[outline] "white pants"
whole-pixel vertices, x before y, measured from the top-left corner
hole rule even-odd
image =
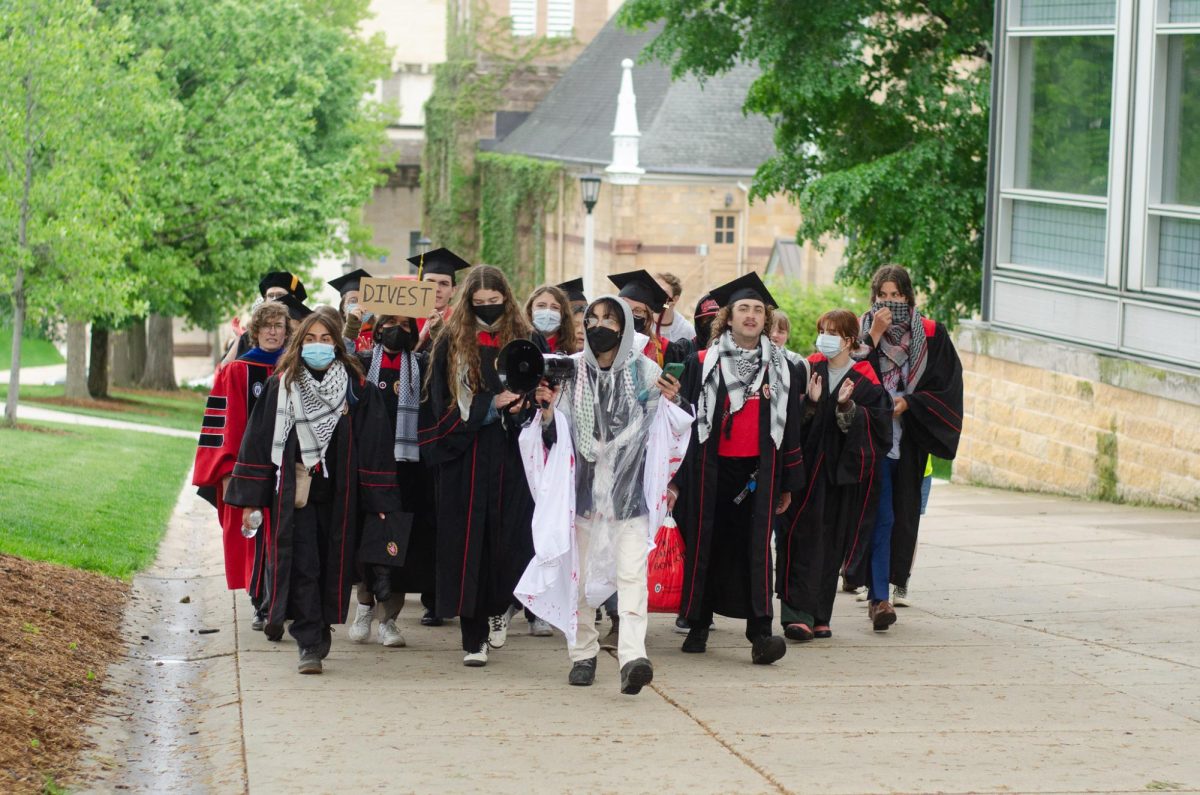
[[[576,540],[580,573],[587,572],[587,557],[592,531],[613,532],[617,566],[616,574],[619,623],[618,663],[622,666],[635,659],[647,657],[645,645],[647,623],[647,516],[640,516],[632,519],[615,522],[615,526],[594,526],[590,518],[576,517]],[[574,662],[596,657],[599,652],[599,634],[594,623],[595,609],[587,604],[585,583],[581,581],[579,589],[576,641],[569,649],[569,658]]]

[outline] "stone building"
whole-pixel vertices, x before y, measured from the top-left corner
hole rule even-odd
[[[554,283],[584,274],[586,215],[578,177],[592,173],[604,180],[593,212],[595,261],[590,296],[609,290],[606,274],[636,269],[674,272],[686,285],[681,305],[688,311],[705,288],[751,270],[764,272],[778,240],[794,240],[800,218],[797,210],[782,195],[750,202],[747,194],[757,166],[774,154],[772,125],[764,118],[742,114],[746,93],[757,72],[747,65],[702,83],[690,78],[672,81],[667,65],[635,62],[659,29],[629,33],[610,20],[525,121],[492,148],[496,151],[556,162],[564,165],[556,210],[544,221],[545,278]],[[840,241],[831,241],[823,254],[808,245],[797,260],[829,283],[845,249]],[[623,79],[630,85],[622,98]]]
[[[1200,4],[1193,0],[1001,0],[997,3],[989,196],[982,322],[963,324],[957,338],[965,369],[966,409],[963,440],[955,466],[955,479],[1022,488],[1195,508],[1200,505]]]

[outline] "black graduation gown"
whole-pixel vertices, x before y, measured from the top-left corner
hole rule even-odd
[[[916,549],[920,515],[920,492],[928,455],[951,461],[955,457],[962,427],[963,384],[961,363],[948,333],[941,323],[923,318],[927,342],[928,361],[920,382],[906,396],[908,409],[901,417],[900,458],[893,484],[893,501],[895,516],[891,545],[890,581],[897,586],[907,586]],[[880,353],[869,334],[864,337],[871,350],[868,359],[878,375]]]
[[[321,557],[321,587],[322,619],[329,625],[343,623],[347,612],[351,588],[356,579],[356,559],[360,512],[392,514],[401,508],[392,453],[395,426],[388,426],[386,410],[376,388],[369,388],[365,381],[351,373],[347,413],[341,417],[329,444],[330,480],[333,519]],[[239,452],[225,501],[232,505],[247,507],[270,506],[274,529],[266,550],[267,587],[263,595],[268,623],[282,626],[287,616],[295,515],[295,463],[298,459],[298,439],[294,428],[289,434],[283,454],[283,465],[277,468],[270,460],[280,382],[278,374],[272,376],[254,409]],[[313,479],[324,477],[318,471]]]
[[[854,364],[844,377],[855,383],[851,399],[858,406],[850,426],[844,434],[838,426],[836,400],[840,384],[830,384],[828,359],[819,353],[809,358],[812,371],[821,377],[826,393],[804,425],[804,454],[808,470],[808,482],[784,514],[781,532],[777,533],[777,592],[782,602],[813,617],[815,623],[826,625],[830,622],[837,585],[838,572],[844,561],[848,567],[857,566],[863,557],[875,522],[879,493],[877,466],[891,448],[893,402],[868,362]]]
[[[463,419],[451,392],[446,336],[437,339],[428,364],[430,371],[422,406],[419,435],[422,461],[433,468],[436,482],[436,616],[444,618],[454,617],[483,618],[503,613],[513,601],[513,591],[533,554],[531,523],[534,503],[526,481],[518,444],[521,423],[533,414],[529,411],[514,415],[505,412],[492,422],[485,422],[496,394],[502,390],[495,368],[497,348],[481,344],[480,355],[484,388],[474,395],[467,420]],[[545,342],[536,334],[533,341],[545,350]]]
[[[718,453],[720,426],[714,427],[704,445],[698,442],[698,424],[693,425],[691,443],[674,481],[680,492],[673,513],[685,542],[685,562],[680,615],[697,621],[711,611],[735,618],[771,618],[773,588],[771,544],[775,505],[784,491],[792,492],[793,499],[806,482],[801,437],[804,379],[789,362],[792,382],[788,397],[788,415],[781,448],[777,450],[770,436],[770,399],[758,399],[760,428],[757,487],[753,494],[752,524],[749,529],[749,552],[734,556],[713,554],[714,535],[724,531],[716,525],[716,500],[722,460]],[[717,355],[709,349],[689,357],[681,381],[681,394],[697,413],[702,383],[702,354]],[[727,392],[722,378],[716,397],[716,406],[725,406]],[[709,587],[719,580],[719,587]]]
[[[434,499],[432,474],[428,468],[419,462],[394,462],[398,487],[403,511],[412,514],[411,532],[403,566],[393,568],[391,575],[392,590],[396,593],[429,593],[434,590],[435,580],[436,525],[435,518],[436,503]],[[400,370],[381,367],[376,387],[387,411],[389,428],[393,439],[398,407],[397,401]],[[372,350],[357,353],[365,372],[369,371],[372,358]],[[418,353],[416,358],[423,385],[427,361],[425,355]]]

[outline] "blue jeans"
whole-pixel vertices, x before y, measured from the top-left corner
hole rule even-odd
[[[890,599],[889,584],[891,557],[891,539],[895,519],[893,497],[893,482],[899,463],[899,459],[885,458],[880,468],[880,481],[879,500],[876,521],[872,532],[869,559],[868,588],[870,602],[876,602]]]

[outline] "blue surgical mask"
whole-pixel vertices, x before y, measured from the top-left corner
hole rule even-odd
[[[335,359],[335,347],[330,343],[304,343],[300,354],[305,363],[310,367],[317,370],[325,370]]]
[[[546,308],[533,309],[532,318],[533,326],[540,332],[544,334],[550,334],[555,332],[561,327],[561,315],[557,310]]]
[[[841,353],[845,346],[842,338],[836,335],[826,334],[819,334],[816,339],[815,346],[816,350],[828,358],[831,359]]]

